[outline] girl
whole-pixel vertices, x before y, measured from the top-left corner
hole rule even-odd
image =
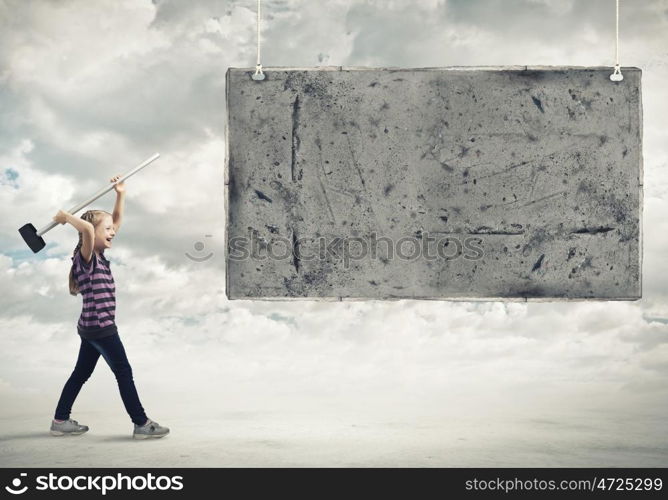
[[[78,357],[74,370],[63,388],[50,429],[51,434],[57,436],[82,434],[90,429],[83,425],[70,418],[71,408],[82,386],[93,372],[100,355],[104,357],[116,377],[124,405],[134,424],[133,439],[160,438],[169,433],[169,429],[148,418],[140,402],[132,376],[132,371],[115,324],[115,284],[110,268],[110,262],[104,255],[104,251],[112,246],[112,241],[120,226],[123,215],[125,191],[124,182],[115,184],[116,198],[113,214],[100,210],[89,210],[79,218],[61,210],[52,219],[61,224],[69,223],[79,231],[79,242],[74,250],[69,278],[70,294],[75,295],[80,292],[83,297],[83,309],[78,321],[77,328],[81,341]],[[120,176],[114,176],[110,182],[116,182]]]

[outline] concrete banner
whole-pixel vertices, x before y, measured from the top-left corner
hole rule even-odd
[[[642,135],[641,69],[622,67],[623,82],[610,82],[610,67],[519,67],[384,69],[333,67],[305,68],[265,68],[266,80],[253,81],[254,68],[229,68],[227,74],[227,153],[225,167],[226,245],[226,291],[229,299],[271,299],[304,298],[330,299],[577,300],[634,300],[641,297]]]

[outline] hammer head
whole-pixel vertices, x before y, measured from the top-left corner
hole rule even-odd
[[[37,230],[31,223],[27,223],[18,230],[26,243],[35,254],[45,247],[45,242],[42,237],[37,235]]]

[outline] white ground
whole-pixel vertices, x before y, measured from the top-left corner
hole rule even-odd
[[[352,415],[323,415],[285,412],[230,412],[198,418],[186,415],[155,420],[171,428],[170,435],[157,440],[135,441],[131,438],[131,424],[127,416],[120,412],[86,412],[71,416],[92,429],[82,436],[52,437],[48,433],[50,415],[31,415],[1,418],[0,466],[7,467],[319,467],[376,467],[380,466],[449,467],[575,467],[594,466],[635,467],[668,465],[668,438],[660,431],[661,422],[646,415],[607,419],[602,415],[550,415],[507,418],[432,416],[407,419],[403,417],[368,418]]]

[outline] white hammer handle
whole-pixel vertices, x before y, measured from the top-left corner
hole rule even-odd
[[[160,155],[157,153],[122,176],[115,182],[108,185],[86,200],[76,205],[69,210],[69,213],[74,214],[83,208],[89,205],[115,187],[115,185],[122,182],[136,173],[157,159]],[[37,236],[41,236],[59,224],[58,222],[52,221],[37,232]]]

